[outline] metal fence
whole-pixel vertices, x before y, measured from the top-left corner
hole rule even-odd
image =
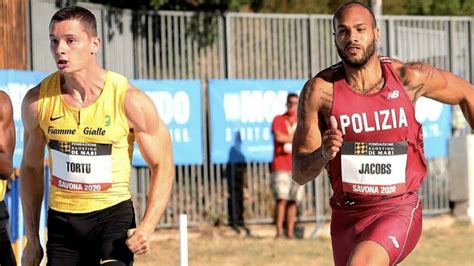
[[[224,15],[211,17],[184,12],[133,12],[129,10],[118,10],[91,4],[80,4],[94,11],[98,21],[99,33],[103,41],[103,48],[98,55],[100,61],[105,68],[124,74],[130,78],[169,79],[201,79],[204,83],[204,96],[207,91],[206,83],[208,78],[237,78],[242,79],[265,78],[309,78],[322,69],[338,61],[332,33],[331,15],[289,15],[228,13]],[[180,213],[188,213],[191,225],[205,222],[238,224],[243,223],[267,223],[272,221],[273,199],[270,190],[270,164],[257,163],[220,165],[209,162],[209,139],[212,132],[208,132],[207,121],[204,127],[205,144],[204,165],[177,166],[173,192],[160,226],[175,226]],[[468,17],[421,17],[383,16],[377,19],[381,32],[381,41],[378,48],[382,54],[408,61],[424,61],[453,72],[467,79],[474,80],[473,20]],[[31,51],[31,70],[54,71],[55,67],[47,51],[49,47],[47,36],[49,19],[56,9],[53,1],[31,1],[30,32],[32,42]],[[449,180],[447,170],[448,158],[429,160],[428,175],[420,193],[424,200],[424,214],[445,213],[449,211]],[[328,199],[332,192],[327,178],[323,177],[304,186],[306,195],[300,207],[300,220],[329,220]],[[149,181],[149,171],[145,168],[136,168],[132,175],[132,189],[138,217],[143,215]],[[202,45],[212,39],[211,45]],[[206,96],[203,105],[207,106]]]
[[[27,7],[26,0],[4,0],[0,2],[0,69],[4,68],[23,69],[27,68],[27,53],[26,24],[28,20],[24,18],[27,13]]]

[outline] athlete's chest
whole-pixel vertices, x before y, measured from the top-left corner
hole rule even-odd
[[[360,136],[367,134],[373,137],[384,138],[384,134],[389,134],[401,136],[407,133],[409,127],[415,123],[414,107],[403,87],[397,86],[385,86],[382,90],[374,94],[368,95],[361,95],[342,87],[334,87],[333,100],[331,104],[331,115],[335,116],[338,123],[338,127],[344,136]]]
[[[51,111],[48,116],[43,118],[43,129],[47,138],[62,141],[75,141],[101,143],[108,143],[117,142],[128,134],[123,113],[116,109],[114,104],[103,104],[99,103],[81,109],[69,107],[60,101],[56,101],[51,104]]]

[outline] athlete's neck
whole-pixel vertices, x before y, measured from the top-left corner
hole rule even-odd
[[[379,57],[376,52],[365,65],[357,68],[344,64],[344,67],[346,75],[346,80],[350,87],[355,91],[362,93],[369,94],[377,91],[382,88],[384,83],[384,79],[380,62]]]
[[[61,90],[62,94],[66,96],[66,95],[74,100],[73,105],[77,107],[83,107],[88,105],[95,101],[100,94],[104,86],[107,71],[101,67],[97,66],[98,67],[93,67],[69,74],[62,74],[61,81]]]

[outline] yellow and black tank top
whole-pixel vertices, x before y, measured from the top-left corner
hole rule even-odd
[[[124,76],[108,71],[102,91],[94,103],[84,108],[75,108],[66,103],[61,92],[60,73],[56,72],[47,77],[41,84],[38,105],[38,115],[39,123],[46,137],[49,154],[50,182],[49,207],[57,211],[72,213],[86,213],[104,209],[131,198],[129,184],[134,140],[129,128],[124,107],[125,94],[128,82]]]
[[[5,194],[6,190],[6,186],[7,184],[6,180],[0,180],[0,201],[3,201],[4,199]]]

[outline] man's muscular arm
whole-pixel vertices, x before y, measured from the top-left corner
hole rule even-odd
[[[419,97],[423,96],[448,104],[454,105],[459,104],[466,119],[472,128],[474,128],[474,85],[450,72],[436,68],[426,63],[408,63],[404,64],[396,61],[395,67],[398,71],[399,77],[413,101],[414,103]]]
[[[151,173],[151,181],[148,196],[147,205],[143,219],[136,229],[129,229],[126,243],[131,251],[136,255],[145,254],[150,248],[150,239],[153,232],[166,207],[171,193],[174,173],[174,167],[171,138],[167,126],[158,115],[155,107],[152,101],[147,95],[136,88],[130,85],[127,90],[125,104],[125,111],[130,126],[133,130],[135,138],[141,153],[149,168]]]
[[[29,91],[23,100],[22,107],[22,117],[24,128],[24,151],[20,171],[21,194],[22,206],[26,231],[27,243],[23,252],[22,259],[22,265],[39,265],[43,256],[43,251],[39,239],[39,224],[41,208],[41,203],[43,199],[44,187],[44,151],[46,144],[46,138],[39,124],[37,112],[37,106],[39,94],[39,85]]]
[[[15,145],[15,128],[13,120],[13,108],[9,96],[5,92],[1,91],[0,94],[0,136],[2,136],[0,139],[0,179],[4,180],[9,178],[13,171],[13,162],[12,162]]]
[[[337,125],[334,118],[330,129],[325,131],[322,137],[318,114],[324,101],[332,102],[332,96],[329,97],[327,90],[323,89],[323,80],[315,77],[306,83],[301,93],[298,106],[297,125],[296,131],[293,140],[293,149],[292,153],[293,159],[293,179],[299,184],[304,184],[316,178],[328,161],[334,158],[342,144],[342,136],[339,130],[337,130]]]

